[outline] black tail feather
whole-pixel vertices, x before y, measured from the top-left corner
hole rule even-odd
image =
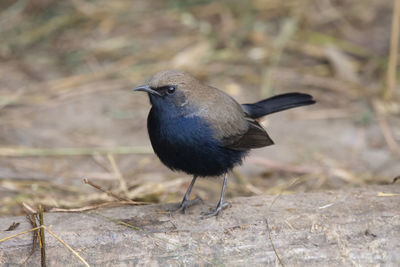
[[[255,119],[273,113],[301,106],[314,104],[316,100],[313,100],[312,96],[308,94],[298,93],[288,93],[274,96],[260,101],[252,104],[242,104],[242,108],[249,117]]]

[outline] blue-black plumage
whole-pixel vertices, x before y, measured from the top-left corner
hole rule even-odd
[[[149,114],[147,123],[149,135],[154,151],[163,163],[172,170],[180,170],[193,175],[193,179],[178,210],[185,212],[187,207],[194,203],[188,199],[197,176],[218,176],[224,174],[224,184],[222,190],[221,197],[216,209],[206,215],[219,215],[224,204],[223,198],[226,182],[226,173],[241,162],[250,149],[272,145],[273,142],[265,130],[255,119],[265,115],[283,110],[316,103],[309,94],[292,93],[275,96],[252,104],[239,104],[231,97],[219,89],[205,85],[187,73],[174,70],[167,70],[155,74],[146,85],[140,86],[133,90],[138,91],[144,91],[148,93],[152,107]]]

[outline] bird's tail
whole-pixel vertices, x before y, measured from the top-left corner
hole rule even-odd
[[[248,116],[255,119],[273,113],[301,106],[314,104],[316,100],[313,100],[312,96],[308,94],[298,93],[287,93],[285,94],[277,95],[260,101],[252,104],[242,104],[243,109]]]

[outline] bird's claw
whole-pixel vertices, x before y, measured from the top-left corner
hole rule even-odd
[[[177,209],[172,209],[168,211],[175,213],[178,212],[183,212],[181,213],[186,214],[186,209],[202,201],[200,198],[196,198],[192,200],[183,200],[182,202]]]
[[[230,208],[231,206],[232,205],[228,202],[223,202],[221,206],[221,204],[218,204],[216,208],[213,210],[209,212],[204,212],[200,214],[202,214],[201,219],[206,219],[215,216],[218,218],[219,218],[222,213],[223,209]]]

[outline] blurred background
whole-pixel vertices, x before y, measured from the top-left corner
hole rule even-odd
[[[255,101],[275,94],[295,91],[313,94],[318,104],[267,116],[262,122],[277,145],[252,151],[243,164],[231,173],[226,193],[227,197],[303,192],[390,183],[400,174],[400,121],[399,84],[395,83],[396,71],[396,51],[390,55],[391,36],[397,31],[392,29],[393,0],[305,0],[197,1],[157,0],[143,1],[121,0],[107,1],[1,0],[0,9],[0,216],[22,214],[22,202],[35,207],[40,203],[49,208],[79,208],[116,200],[81,181],[84,178],[120,196],[147,202],[180,202],[192,178],[183,173],[175,173],[164,167],[153,153],[147,136],[146,119],[150,107],[147,95],[130,91],[156,72],[166,69],[178,69],[187,71],[206,83],[222,89],[241,103]],[[192,195],[214,202],[219,198],[222,179],[207,178],[197,182]]]

